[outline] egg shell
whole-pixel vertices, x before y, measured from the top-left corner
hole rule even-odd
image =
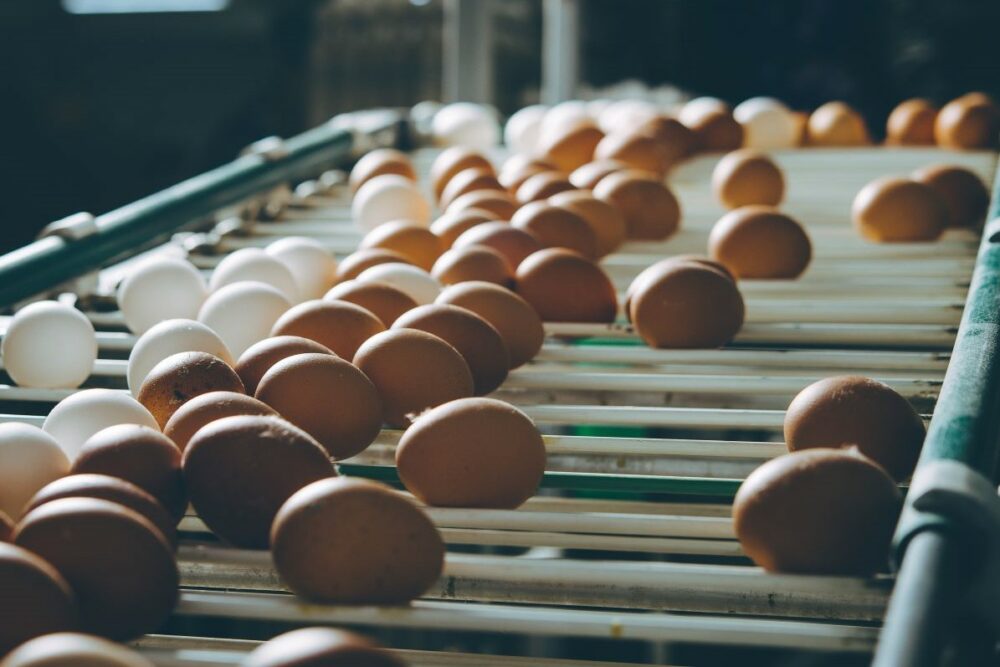
[[[767,571],[786,573],[865,576],[886,569],[891,538],[900,509],[901,496],[893,481],[874,463],[858,454],[840,450],[815,449],[781,456],[764,463],[748,476],[736,494],[733,505],[734,528],[744,552]]]
[[[430,179],[435,200],[440,200],[443,192],[448,183],[457,173],[469,168],[484,168],[492,170],[493,166],[487,158],[480,152],[471,148],[460,146],[455,146],[444,150],[433,160],[430,170]]]
[[[599,181],[609,174],[628,169],[630,167],[619,160],[604,159],[586,163],[579,167],[569,175],[569,180],[573,186],[581,190],[593,190]]]
[[[408,294],[389,284],[375,281],[368,281],[362,282],[353,280],[341,283],[330,290],[323,298],[328,301],[346,301],[357,305],[368,310],[378,318],[386,327],[402,314],[418,305]]]
[[[469,209],[451,210],[444,212],[431,226],[431,231],[439,237],[446,248],[450,248],[454,242],[461,234],[477,225],[497,219],[487,210],[476,208]]]
[[[483,105],[465,102],[457,102],[445,106],[434,115],[432,122],[432,134],[437,145],[446,146],[461,145],[484,149],[497,145],[500,140],[500,130],[495,111]]]
[[[566,176],[559,172],[544,172],[530,177],[524,181],[517,191],[516,198],[522,205],[527,203],[546,199],[558,193],[576,189]]]
[[[504,127],[504,143],[512,150],[516,152],[527,153],[533,152],[536,148],[540,134],[542,121],[549,108],[543,105],[532,105],[523,108],[511,115]]]
[[[886,138],[886,143],[892,145],[935,145],[934,128],[938,112],[938,108],[926,99],[910,99],[902,102],[894,108],[887,119]]]
[[[510,193],[515,194],[520,186],[529,178],[535,175],[543,173],[554,172],[558,173],[554,166],[542,160],[525,160],[511,166],[505,163],[498,176],[498,180],[503,187]],[[523,157],[523,156],[514,155],[512,159]]]
[[[140,654],[120,644],[92,635],[68,632],[50,634],[36,638],[19,647],[4,659],[2,667],[103,667],[154,667],[153,663]]]
[[[625,293],[625,299],[622,309],[628,322],[632,323],[631,308],[631,301],[634,294],[645,286],[647,282],[656,280],[664,266],[677,262],[692,263],[715,270],[735,283],[736,278],[729,268],[722,263],[705,256],[690,254],[671,256],[654,264],[641,271],[629,285]]]
[[[215,391],[231,391],[244,394],[245,390],[239,377],[231,367],[219,358],[203,352],[186,352],[173,355],[158,363],[147,376],[136,399],[154,416],[160,430],[177,409],[190,399],[202,394]]]
[[[433,277],[444,286],[467,281],[484,281],[507,287],[512,287],[514,279],[513,271],[505,257],[491,247],[472,245],[462,248],[453,248],[444,253],[435,264],[431,272]]]
[[[99,499],[74,497],[54,500],[36,508],[26,515],[19,525],[14,539],[16,544],[35,553],[53,565],[65,578],[76,594],[79,605],[81,630],[120,641],[136,638],[161,627],[172,612],[178,596],[179,575],[172,547],[156,527],[140,514],[119,504]]]
[[[637,131],[633,127],[606,135],[597,146],[594,153],[595,161],[612,160],[624,163],[630,168],[637,169],[663,175],[669,170],[673,163],[670,156],[659,141],[650,134]]]
[[[401,263],[408,264],[412,263],[407,257],[398,252],[380,248],[358,250],[345,258],[340,264],[338,270],[338,283],[356,279],[362,272],[371,267],[387,263]]]
[[[696,152],[698,139],[692,130],[678,120],[668,116],[661,115],[651,119],[639,126],[638,130],[653,137],[658,142],[668,161],[672,166]]]
[[[694,134],[698,150],[709,152],[727,152],[740,148],[744,142],[744,131],[742,126],[735,120],[729,111],[707,111],[687,125]]]
[[[521,263],[515,274],[516,292],[533,307],[544,322],[594,322],[609,323],[614,321],[618,306],[615,288],[607,274],[594,262],[572,251],[556,248],[550,248],[534,253]]]
[[[928,185],[909,179],[889,176],[874,180],[861,189],[853,201],[852,216],[855,228],[867,240],[877,242],[925,242],[937,240],[948,223],[948,210],[943,199]]]
[[[128,385],[133,395],[137,395],[143,381],[153,367],[167,357],[180,352],[199,351],[214,355],[229,364],[233,363],[233,357],[221,338],[207,326],[197,321],[177,319],[160,322],[137,339],[129,356],[127,370]]]
[[[388,284],[405,293],[419,305],[433,302],[441,290],[441,285],[426,271],[415,266],[395,263],[375,266],[368,269],[358,276],[357,281],[362,282],[375,282]]]
[[[352,217],[357,227],[363,231],[368,231],[385,222],[402,219],[426,226],[430,224],[431,208],[429,203],[414,183],[402,176],[387,174],[372,178],[359,188],[352,202]]]
[[[572,126],[583,123],[594,124],[594,117],[589,107],[590,103],[579,100],[567,100],[552,106],[546,113],[542,121],[539,137],[539,150],[541,146],[541,142],[546,138],[568,126]]]
[[[4,655],[25,641],[51,633],[74,629],[79,621],[75,596],[64,578],[52,565],[28,550],[11,544],[0,542],[0,588],[3,592],[5,606],[9,605],[4,624],[0,624],[0,655]]]
[[[270,335],[271,329],[280,316],[292,306],[292,302],[282,293],[274,287],[258,282],[247,281],[227,285],[209,296],[199,313],[199,321],[217,333],[231,355],[238,358],[248,347]]]
[[[295,629],[280,635],[255,648],[242,663],[242,667],[406,667],[402,661],[367,638],[347,631],[323,627]]]
[[[303,430],[278,417],[241,415],[222,418],[206,425],[193,436],[184,452],[182,463],[191,501],[201,519],[216,535],[237,547],[255,549],[268,548],[270,528],[275,515],[284,502],[299,489],[315,481],[337,475],[326,450]],[[219,470],[225,470],[228,474],[220,475]]]
[[[435,408],[419,418],[403,435],[396,450],[396,464],[401,479],[408,490],[421,501],[431,506],[515,509],[535,494],[543,477],[546,463],[546,450],[541,434],[530,418],[509,403],[487,398],[469,398],[454,401]]]
[[[457,197],[448,207],[446,213],[465,211],[471,209],[485,211],[490,214],[490,220],[509,220],[517,209],[519,205],[512,195],[502,191],[494,190],[476,190]]]
[[[584,164],[593,160],[595,148],[604,137],[604,133],[591,122],[582,120],[565,124],[560,127],[553,128],[549,131],[544,130],[539,141],[539,153],[544,159],[553,164],[561,171],[569,173]]]
[[[742,149],[727,154],[717,164],[712,173],[712,185],[715,196],[726,208],[733,209],[749,205],[777,206],[783,200],[785,192],[785,181],[783,172],[768,155],[752,149]]]
[[[445,549],[442,538],[429,518],[409,500],[385,486],[368,480],[340,478],[320,481],[305,487],[288,500],[275,518],[272,534],[272,554],[277,572],[292,591],[308,600],[344,604],[400,604],[415,599],[433,586],[443,570]],[[405,554],[406,567],[400,567],[399,558]]]
[[[713,227],[709,236],[708,247],[711,258],[724,265],[737,279],[793,279],[799,277],[810,264],[812,253],[811,241],[801,224],[791,217],[774,208],[766,206],[743,206],[727,213]]]
[[[243,415],[279,416],[277,412],[266,404],[250,396],[234,392],[220,391],[202,394],[188,401],[171,416],[164,428],[164,435],[170,438],[182,453],[186,448],[190,440],[198,430],[209,423],[225,417]],[[289,355],[303,352],[307,347],[297,351],[285,350]],[[253,386],[256,391],[259,378],[255,378]],[[274,355],[273,362],[280,360],[279,355]],[[268,363],[268,368],[274,363]]]
[[[0,511],[0,543],[9,542],[13,533],[15,525],[12,519],[4,512]]]
[[[398,150],[386,148],[379,148],[368,152],[356,162],[349,175],[350,190],[354,193],[366,182],[377,176],[388,174],[396,174],[416,183],[417,175],[409,156]]]
[[[37,491],[53,481],[69,473],[70,463],[66,453],[54,437],[43,430],[31,425],[17,422],[0,423],[0,512],[17,521],[21,517],[27,504]]]
[[[159,322],[172,319],[195,319],[201,306],[208,295],[208,289],[204,278],[199,270],[187,260],[175,257],[153,257],[140,263],[131,269],[118,287],[116,295],[117,303],[127,326],[134,334],[141,335]]]
[[[382,423],[382,403],[376,388],[364,374],[349,362],[328,354],[307,353],[291,356],[277,362],[263,375],[256,392],[256,397],[273,408],[287,420],[310,435],[325,448],[331,457],[340,460],[352,457],[367,448],[379,433]]]
[[[493,191],[505,191],[496,176],[493,168],[473,167],[459,172],[450,179],[441,196],[439,203],[441,208],[446,209],[458,198],[469,193],[482,190]]]
[[[85,441],[100,430],[118,424],[136,424],[159,430],[159,424],[149,410],[134,398],[118,391],[106,389],[88,389],[72,394],[58,403],[50,412],[43,423],[43,430],[57,441],[72,463]]]
[[[951,101],[940,110],[936,119],[934,131],[936,141],[940,146],[957,149],[996,148],[1000,132],[1000,108],[987,96],[979,94],[969,94]]]
[[[332,351],[338,356],[348,359],[352,358],[358,347],[371,336],[385,329],[380,319],[372,312],[356,304],[345,301],[332,301],[323,299],[306,302],[290,309],[276,322],[271,332],[271,336],[296,336],[315,341]]]
[[[79,386],[89,377],[98,354],[98,345],[94,327],[84,314],[67,305],[52,301],[40,301],[26,305],[18,310],[8,324],[0,346],[4,369],[16,384],[23,387],[42,388],[74,388]]]
[[[427,227],[414,224],[404,220],[385,223],[370,231],[361,241],[360,248],[383,248],[396,251],[408,259],[410,263],[429,271],[434,263],[445,249],[444,245],[441,239]]]
[[[809,116],[807,125],[808,143],[814,146],[861,146],[870,144],[871,140],[867,127],[863,118],[858,112],[843,102],[833,101],[820,106]]]
[[[594,196],[615,206],[621,213],[625,220],[628,238],[638,240],[663,240],[673,235],[680,226],[681,211],[679,202],[671,190],[652,174],[631,170],[627,170],[610,174],[601,180],[593,191]]]
[[[515,269],[525,258],[543,247],[538,238],[529,231],[516,228],[505,222],[495,221],[479,225],[463,233],[453,244],[453,248],[460,249],[472,246],[484,246],[492,248],[501,254],[507,261],[510,266]]]
[[[213,270],[209,283],[210,291],[215,292],[228,285],[246,281],[253,281],[269,285],[281,292],[290,303],[297,303],[300,299],[298,286],[290,270],[283,263],[260,248],[241,248],[224,257]]]
[[[617,250],[625,240],[627,231],[625,220],[620,211],[610,203],[596,198],[590,192],[575,190],[557,194],[546,201],[551,204],[571,211],[582,217],[594,233],[596,244],[596,257],[603,257]]]
[[[572,250],[586,257],[593,258],[597,256],[597,239],[594,230],[582,216],[572,210],[558,206],[546,201],[536,201],[521,207],[511,220],[511,226],[527,231],[537,238],[543,247],[559,247]]]
[[[990,199],[990,193],[983,181],[972,171],[958,166],[944,165],[932,165],[918,170],[912,174],[912,179],[931,187],[941,198],[948,212],[948,227],[980,227],[986,216]]]
[[[733,117],[744,128],[744,145],[751,148],[766,150],[793,148],[799,144],[800,132],[797,121],[788,107],[776,99],[763,97],[754,97],[746,100],[733,108]]]
[[[283,335],[267,338],[257,343],[246,350],[235,365],[234,369],[243,383],[245,391],[249,394],[254,393],[260,380],[270,367],[282,359],[296,354],[307,353],[323,353],[337,356],[332,350],[316,341],[299,336]],[[185,446],[178,444],[183,451]]]
[[[289,269],[297,285],[299,297],[303,300],[319,298],[336,282],[338,269],[336,261],[330,252],[320,243],[314,239],[303,237],[285,237],[272,242],[265,248],[265,252],[279,261]]]
[[[710,96],[701,96],[688,101],[680,108],[677,118],[683,125],[690,126],[707,113],[716,112],[730,113],[731,109],[728,103],[719,98]]]

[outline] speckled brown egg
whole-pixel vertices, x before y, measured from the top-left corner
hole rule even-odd
[[[460,196],[476,191],[484,190],[505,192],[504,188],[497,179],[492,168],[469,168],[461,171],[450,179],[441,196],[439,203],[441,208],[445,209]]]
[[[541,242],[531,233],[525,230],[516,228],[505,222],[494,221],[477,226],[462,234],[453,244],[453,248],[459,249],[474,246],[487,246],[499,252],[507,261],[510,266],[515,269],[526,257],[542,248]]]
[[[76,629],[79,621],[75,596],[64,578],[52,565],[28,550],[11,544],[0,542],[0,585],[6,610],[4,621],[0,626],[0,655],[5,655],[22,643],[36,637],[51,633]]]
[[[754,562],[768,571],[802,574],[847,575],[866,576],[886,569],[891,538],[901,505],[901,496],[894,483],[881,468],[857,453],[830,449],[815,449],[788,454],[768,461],[752,472],[738,490],[733,503],[734,529],[744,551]]]
[[[190,399],[201,394],[216,391],[232,391],[244,394],[245,389],[238,375],[228,364],[213,355],[202,352],[185,352],[172,355],[157,364],[144,379],[136,399],[151,412],[161,429],[177,409]]]
[[[912,174],[912,179],[931,187],[943,201],[948,212],[948,227],[978,227],[984,221],[990,201],[990,194],[985,184],[975,173],[962,167],[951,165],[933,165],[918,170]]]
[[[597,263],[572,251],[556,248],[550,248],[534,253],[521,263],[515,274],[516,292],[532,306],[544,322],[596,322],[609,323],[614,321],[618,306],[616,292],[610,279]]]
[[[472,375],[475,395],[487,395],[500,386],[507,376],[510,360],[506,346],[498,331],[486,320],[472,311],[458,306],[446,304],[430,304],[421,306],[405,314],[393,324],[393,328],[417,329],[437,336],[454,347],[466,362]]]
[[[583,120],[568,123],[556,128],[544,136],[540,137],[539,151],[545,160],[553,164],[562,172],[569,173],[584,164],[593,160],[594,150],[605,134],[591,122]]]
[[[517,190],[516,198],[522,205],[527,203],[546,199],[558,193],[576,189],[563,173],[556,172],[543,172],[527,179]]]
[[[950,148],[967,149],[996,148],[1000,132],[1000,109],[992,99],[982,93],[971,93],[951,101],[942,108],[937,116],[934,133],[938,145]]]
[[[662,176],[669,170],[673,163],[663,146],[656,138],[649,134],[633,129],[613,132],[604,137],[595,149],[594,157],[595,161],[610,160],[621,162],[631,168],[658,174]]]
[[[237,362],[235,369],[243,382],[246,392],[251,395],[256,392],[257,386],[260,380],[273,364],[289,356],[304,353],[320,353],[335,354],[332,350],[313,340],[299,336],[272,336],[256,343],[249,348],[242,354]],[[183,450],[185,446],[175,440],[179,447]],[[258,414],[256,411],[248,414]]]
[[[858,146],[869,145],[871,141],[867,127],[863,118],[858,112],[848,105],[839,101],[833,101],[825,104],[816,109],[809,117],[807,124],[807,140],[809,145],[831,147]]]
[[[791,217],[770,206],[745,206],[726,213],[713,227],[709,236],[708,247],[711,258],[726,266],[737,279],[793,279],[799,277],[809,265],[812,255],[812,246],[809,238],[801,224]]]
[[[506,402],[485,398],[469,398],[450,402],[434,409],[419,418],[403,435],[396,450],[396,464],[401,479],[408,490],[424,503],[437,506],[515,509],[535,494],[545,472],[546,452],[542,436],[530,418],[518,409]]]
[[[710,109],[693,119],[688,127],[693,133],[698,150],[706,152],[726,152],[735,150],[743,146],[744,134],[743,128],[733,117],[731,111],[724,109]]]
[[[319,354],[299,354],[279,361],[262,377],[255,396],[273,408],[288,421],[305,431],[324,447],[331,457],[340,460],[356,455],[368,447],[378,434],[382,423],[382,403],[376,388],[364,374],[350,363],[331,355]]]
[[[402,661],[367,638],[347,631],[324,627],[313,627],[293,630],[280,635],[255,648],[241,663],[241,667],[406,667]]]
[[[435,199],[439,201],[449,181],[457,174],[465,169],[474,168],[493,169],[492,163],[484,156],[476,150],[462,146],[454,146],[444,150],[433,160],[430,171],[430,180]]]
[[[0,542],[9,542],[14,529],[14,521],[5,513],[0,510]]]
[[[336,285],[324,295],[324,300],[350,302],[369,310],[387,327],[399,316],[417,305],[416,301],[408,294],[388,283],[376,281],[366,281],[362,282],[351,280]]]
[[[818,381],[803,389],[792,401],[787,409],[784,424],[785,441],[790,451],[819,447],[856,447],[860,452],[880,465],[897,481],[906,480],[914,470],[926,432],[920,416],[908,401],[886,384],[863,376],[837,376]]]
[[[412,263],[407,257],[398,252],[380,248],[357,250],[342,260],[338,266],[337,281],[341,282],[355,279],[364,271],[370,267],[385,263]]]
[[[549,203],[574,212],[581,216],[589,225],[594,233],[596,241],[596,257],[603,257],[617,250],[625,240],[627,231],[624,217],[614,205],[597,198],[590,192],[579,190],[574,190],[555,195],[548,200]]]
[[[484,209],[474,208],[454,210],[447,211],[431,224],[430,230],[440,238],[442,243],[446,248],[450,248],[456,239],[463,233],[469,229],[483,223],[497,220],[492,213]]]
[[[680,226],[681,211],[679,202],[673,193],[664,183],[654,176],[645,172],[629,170],[610,174],[601,180],[593,191],[594,196],[615,206],[621,213],[625,221],[628,238],[638,240],[664,240],[674,234]]]
[[[517,368],[533,358],[540,351],[545,335],[541,318],[531,305],[512,291],[496,285],[484,282],[465,282],[444,288],[435,303],[451,304],[465,308],[476,313],[496,328],[504,342],[510,356],[510,368]]]
[[[581,190],[593,190],[601,179],[609,174],[625,170],[629,168],[626,164],[617,160],[604,159],[586,163],[575,170],[569,176],[569,180],[573,186]]]
[[[473,209],[489,212],[491,220],[509,220],[519,205],[515,198],[510,193],[494,190],[477,190],[460,196],[450,204],[446,212],[456,212]]]
[[[483,281],[497,284],[506,287],[512,286],[514,278],[513,271],[505,257],[491,247],[473,245],[462,248],[454,248],[443,254],[435,264],[431,272],[432,276],[442,284],[447,285],[468,281]]]
[[[411,160],[405,153],[394,149],[374,149],[360,158],[350,172],[349,181],[351,191],[356,193],[363,184],[376,176],[387,174],[394,174],[402,176],[416,183],[417,176]]]
[[[934,128],[938,110],[936,106],[926,99],[910,99],[904,101],[895,107],[887,119],[886,135],[886,143],[892,145],[935,145]]]
[[[910,179],[893,177],[883,177],[871,182],[859,191],[852,204],[852,216],[855,227],[864,238],[876,242],[926,242],[936,240],[942,233],[948,222],[948,211],[943,199],[928,185]]]
[[[712,185],[715,196],[725,207],[731,209],[754,204],[776,206],[784,199],[785,189],[785,181],[783,173],[776,163],[766,154],[750,149],[743,149],[726,154],[718,163],[713,171]]]
[[[648,120],[639,127],[638,131],[650,135],[659,142],[671,165],[675,164],[686,158],[696,151],[698,141],[697,137],[690,129],[675,118],[661,115]]]
[[[510,221],[513,227],[527,231],[537,238],[543,247],[559,247],[569,249],[587,257],[593,258],[597,256],[597,240],[595,232],[583,216],[568,208],[560,207],[546,201],[535,201],[521,207]]]
[[[382,400],[384,422],[395,428],[406,428],[413,418],[428,409],[452,400],[473,395],[474,383],[468,364],[454,347],[437,336],[419,330],[398,328],[383,332],[369,339],[357,352],[353,362],[374,384]]]
[[[351,359],[360,345],[373,335],[386,328],[375,314],[359,305],[345,301],[330,301],[323,299],[304,302],[292,307],[278,319],[271,331],[271,336],[297,336],[316,341],[344,359]]]
[[[225,417],[241,415],[280,416],[270,406],[250,396],[231,392],[211,392],[199,396],[189,401],[176,411],[164,428],[164,435],[170,438],[182,453],[196,432],[209,423]],[[305,353],[305,350],[294,351],[286,349],[287,355],[274,358],[267,368],[286,356]],[[253,386],[255,392],[260,378],[255,376]],[[266,369],[260,373],[261,378]]]
[[[268,548],[270,527],[277,511],[292,494],[312,482],[337,475],[327,451],[303,430],[278,417],[240,415],[216,420],[201,428],[190,441],[183,455],[183,468],[192,505],[209,529],[222,539],[242,548],[263,549]]]
[[[309,600],[342,604],[402,604],[415,599],[434,585],[443,570],[445,549],[442,538],[429,518],[408,499],[384,485],[361,479],[338,478],[317,482],[299,491],[284,504],[275,519],[272,534],[272,553],[275,567],[282,579],[293,592]],[[403,558],[407,567],[399,567]]]
[[[632,296],[649,280],[655,280],[659,274],[660,269],[667,263],[678,262],[688,262],[697,264],[717,271],[735,283],[736,279],[730,269],[720,262],[705,256],[690,254],[669,257],[656,263],[644,270],[631,282],[626,291],[622,309],[628,322],[632,323],[631,306]]]
[[[426,227],[408,221],[400,220],[383,223],[367,233],[360,243],[360,248],[382,248],[396,251],[408,259],[412,264],[428,270],[444,250],[444,245],[440,238]]]

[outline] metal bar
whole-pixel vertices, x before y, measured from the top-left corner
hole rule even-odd
[[[443,84],[443,97],[447,102],[466,101],[484,103],[492,103],[494,95],[492,0],[446,0],[444,7]]]
[[[574,98],[580,76],[580,25],[578,0],[544,0],[543,5],[542,66],[541,96],[543,103],[552,105]]]

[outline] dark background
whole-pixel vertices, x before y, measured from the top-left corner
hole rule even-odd
[[[407,105],[441,96],[441,0],[418,6],[404,0],[233,0],[227,10],[215,13],[71,16],[55,0],[0,0],[0,118],[5,134],[0,162],[0,251],[24,244],[47,222],[77,211],[103,212],[234,157],[243,146],[267,134],[291,135],[342,111],[374,106]],[[994,44],[1000,4],[994,0],[786,0],[763,2],[728,0],[586,0],[583,5],[583,80],[598,87],[635,77],[653,85],[668,83],[735,101],[757,94],[775,95],[797,108],[808,109],[835,97],[857,104],[877,130],[896,101],[919,94],[942,101],[974,89],[1000,94],[1000,52]],[[497,105],[506,113],[538,98],[540,6],[539,0],[502,0],[496,17]]]

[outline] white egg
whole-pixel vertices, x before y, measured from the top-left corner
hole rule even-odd
[[[188,319],[173,319],[158,323],[139,337],[133,347],[128,360],[127,373],[127,381],[132,394],[137,396],[142,383],[150,371],[162,360],[174,354],[185,352],[205,352],[220,358],[230,365],[234,365],[234,357],[218,334],[203,323]]]
[[[598,118],[598,124],[601,130],[607,133],[619,131],[626,131],[640,126],[659,115],[659,108],[654,104],[644,100],[621,100],[611,104],[604,109]]]
[[[301,300],[295,279],[286,265],[260,248],[242,248],[224,257],[215,268],[211,276],[209,284],[211,291],[214,292],[225,286],[244,281],[255,281],[271,285],[284,294],[290,302],[297,303]]]
[[[431,206],[416,185],[404,177],[391,174],[384,174],[373,178],[364,183],[356,193],[352,203],[352,216],[356,226],[367,233],[382,223],[396,220],[405,220],[424,226],[429,226],[431,218]]]
[[[140,335],[159,322],[179,318],[191,319],[195,318],[208,293],[204,278],[196,267],[184,259],[173,257],[155,257],[140,263],[131,270],[119,286],[117,293],[117,301],[126,323],[133,333]]]
[[[156,420],[146,408],[126,392],[108,389],[89,389],[75,393],[59,402],[48,415],[43,424],[43,430],[54,438],[71,461],[75,459],[84,443],[93,435],[104,428],[120,424],[135,424],[160,430]]]
[[[678,120],[685,125],[691,125],[698,121],[701,117],[710,112],[719,111],[725,112],[729,110],[729,105],[721,99],[714,97],[703,96],[690,100],[682,106],[678,115]]]
[[[505,144],[512,150],[519,153],[531,153],[535,151],[540,133],[542,121],[547,111],[547,107],[543,105],[533,105],[522,108],[510,116],[504,128],[504,136]]]
[[[266,253],[280,261],[288,268],[296,282],[299,295],[302,300],[310,300],[319,298],[336,282],[337,263],[332,254],[319,242],[314,239],[303,237],[286,237],[273,242],[264,249]]]
[[[437,144],[441,146],[461,145],[479,149],[486,149],[496,146],[500,139],[500,130],[495,111],[485,106],[466,102],[459,102],[445,106],[435,114],[432,123],[432,133]]]
[[[70,306],[53,301],[39,301],[21,308],[9,322],[0,347],[4,367],[15,383],[23,387],[44,388],[76,388],[89,377],[98,354],[98,343],[93,325],[84,314]]]
[[[70,632],[58,632],[37,637],[20,645],[5,658],[4,666],[15,667],[52,667],[74,665],[80,667],[154,667],[154,664],[142,655],[121,644],[96,636]]]
[[[591,115],[586,102],[575,100],[559,103],[549,108],[542,121],[540,129],[540,140],[544,142],[544,138],[554,133],[562,131],[564,127],[579,121],[591,120]]]
[[[279,317],[293,305],[282,292],[270,285],[260,282],[244,281],[227,285],[209,296],[199,314],[199,320],[217,333],[233,356],[237,358],[250,346],[269,336],[272,327]]]
[[[359,282],[373,281],[387,283],[406,293],[420,305],[433,303],[442,290],[441,284],[428,273],[418,267],[401,263],[385,263],[369,267],[355,279]]]
[[[70,461],[56,439],[36,426],[15,422],[0,424],[0,510],[16,521],[22,516],[24,507],[43,486],[69,473]]]
[[[791,111],[781,102],[773,98],[755,97],[747,100],[736,106],[733,111],[734,118],[743,126],[745,133],[744,144],[749,147],[763,149],[776,149],[793,147],[798,144],[799,125]]]

